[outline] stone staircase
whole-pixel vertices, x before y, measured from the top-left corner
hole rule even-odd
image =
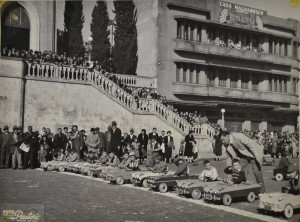
[[[25,78],[45,79],[53,81],[76,82],[76,83],[89,84],[96,88],[110,98],[132,113],[146,115],[154,115],[174,128],[184,136],[187,135],[190,130],[194,130],[197,143],[201,143],[201,146],[211,147],[212,142],[214,141],[215,129],[208,124],[204,124],[192,125],[164,105],[159,101],[154,99],[140,98],[137,100],[112,81],[99,72],[97,71],[91,71],[86,68],[82,67],[58,66],[54,64],[34,64],[26,62],[27,68]],[[125,84],[132,87],[137,87],[156,88],[156,78],[111,74],[116,76],[116,78],[121,80]]]

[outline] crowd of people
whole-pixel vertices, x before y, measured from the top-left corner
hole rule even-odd
[[[229,39],[226,44],[224,40],[220,40],[218,44],[219,46],[223,47],[227,47],[233,49],[237,49],[246,51],[263,52],[264,52],[263,48],[261,44],[256,45],[258,46],[253,46],[252,42],[246,45],[243,45],[241,41],[234,42],[234,41]]]
[[[270,155],[274,158],[278,158],[284,153],[291,157],[298,157],[299,155],[299,141],[298,134],[296,133],[291,133],[287,131],[278,133],[280,132],[273,131],[269,132],[265,130],[264,132],[256,131],[251,131],[243,130],[243,133],[247,135],[251,138],[256,140],[259,144],[263,145],[264,149],[264,154],[266,155]]]
[[[0,168],[12,167],[13,169],[20,168],[37,168],[41,162],[59,159],[66,158],[66,154],[72,160],[82,159],[87,161],[98,160],[103,154],[103,152],[109,156],[115,157],[119,160],[125,154],[129,154],[133,152],[141,164],[146,164],[151,165],[155,159],[154,157],[158,155],[162,155],[165,162],[170,163],[175,149],[174,139],[171,135],[171,131],[166,132],[162,130],[159,136],[155,127],[148,135],[144,129],[136,136],[132,128],[129,133],[123,133],[117,126],[117,124],[114,120],[108,127],[106,131],[100,131],[99,127],[91,128],[89,134],[83,130],[79,130],[75,124],[70,130],[68,127],[58,128],[54,135],[49,128],[43,127],[41,131],[34,131],[30,125],[27,132],[23,132],[21,127],[14,126],[12,132],[9,132],[9,126],[4,126],[0,136],[1,159]],[[192,148],[187,141],[185,149],[185,155],[188,156]],[[195,141],[192,135],[190,140]]]

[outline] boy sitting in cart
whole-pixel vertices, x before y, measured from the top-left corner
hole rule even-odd
[[[129,155],[129,160],[126,166],[126,169],[135,171],[138,170],[139,170],[139,161],[137,160],[134,152],[131,152]]]
[[[74,162],[78,160],[79,158],[78,154],[76,153],[74,149],[71,149],[70,153],[67,158],[66,161],[69,162]]]
[[[177,155],[175,157],[174,164],[178,167],[175,173],[174,174],[174,175],[181,176],[187,176],[188,174],[188,169],[186,161],[181,157]]]
[[[60,161],[64,161],[65,159],[65,155],[63,154],[63,150],[61,149],[59,149],[57,153],[57,156],[53,158],[55,159],[53,160]]]
[[[152,171],[154,173],[162,173],[166,171],[167,171],[167,164],[163,161],[164,159],[165,158],[161,155],[157,155],[159,156],[156,156],[155,160],[155,164],[151,169],[150,167],[150,171]]]
[[[228,179],[224,181],[225,183],[232,184],[240,184],[244,182],[246,182],[246,178],[245,173],[241,168],[241,165],[239,160],[237,159],[233,159],[232,164],[232,166],[226,167],[224,171],[227,174],[231,175],[232,179],[230,180]]]
[[[282,171],[287,172],[288,170],[289,165],[291,165],[291,164],[287,157],[288,155],[288,153],[287,152],[283,152],[281,156],[281,158],[278,164],[277,169],[284,170]]]
[[[127,165],[129,162],[129,153],[127,152],[125,152],[122,158],[122,160],[118,165],[118,166],[120,169],[124,169]]]
[[[107,163],[109,159],[108,155],[106,151],[103,151],[102,154],[99,159],[98,162],[103,165],[107,164]]]
[[[287,172],[288,172],[287,177],[290,178],[288,184],[284,187],[282,187],[282,192],[286,193],[295,194],[293,195],[298,195],[300,194],[299,175],[299,167],[298,169],[295,165],[289,164]]]
[[[205,168],[201,173],[199,176],[199,179],[205,181],[205,182],[209,182],[217,180],[218,176],[218,174],[216,168],[212,166],[211,165],[209,160],[204,160],[203,163],[204,168]]]

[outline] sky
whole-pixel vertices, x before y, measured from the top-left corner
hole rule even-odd
[[[300,7],[293,8],[289,2],[290,0],[225,0],[225,1],[241,5],[250,7],[267,11],[267,14],[273,16],[283,18],[292,18],[296,19],[300,21]],[[91,17],[92,11],[96,3],[96,0],[83,0],[83,11],[85,22],[83,28],[83,40],[86,41],[90,35],[90,27]],[[63,30],[63,24],[64,0],[57,0],[57,28]],[[110,19],[113,19],[114,15],[112,11],[113,7],[113,0],[107,0],[108,11]]]

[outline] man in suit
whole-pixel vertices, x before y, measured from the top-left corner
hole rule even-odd
[[[140,134],[138,136],[138,142],[140,145],[139,149],[140,155],[140,163],[143,164],[144,158],[148,157],[147,156],[147,151],[148,139],[148,135],[146,134],[146,130],[144,129],[142,129]]]
[[[19,169],[23,169],[22,163],[21,152],[20,148],[19,148],[23,141],[22,136],[19,132],[19,128],[16,126],[14,126],[13,129],[13,133],[10,134],[9,144],[10,148],[10,152],[12,155],[12,168],[15,169],[18,167]],[[17,163],[18,165],[15,164]]]
[[[111,125],[112,125],[111,142],[111,150],[119,159],[121,156],[121,138],[122,134],[120,129],[116,127],[118,126],[117,125],[116,121],[113,121]]]
[[[0,157],[1,162],[0,163],[0,168],[8,168],[10,152],[9,141],[10,136],[9,129],[9,128],[6,124],[3,128],[4,132],[1,134],[0,139],[1,156]]]
[[[32,126],[28,126],[28,132],[24,133],[24,143],[29,146],[29,150],[28,152],[24,152],[24,154],[23,159],[24,157],[23,165],[24,169],[28,168],[28,166],[32,169],[34,169],[36,166],[38,150],[38,134],[32,131]],[[29,163],[30,160],[30,165],[28,165]]]
[[[61,149],[65,150],[66,146],[68,141],[67,142],[67,137],[66,135],[62,133],[62,129],[60,128],[57,129],[57,134],[54,135],[53,143],[54,147],[54,152],[56,153]]]
[[[167,131],[167,136],[164,137],[165,149],[165,159],[166,163],[170,163],[170,159],[172,156],[172,150],[175,150],[174,141],[172,136],[171,135],[171,131]]]
[[[151,141],[154,136],[157,142],[158,139],[157,128],[153,128],[153,130],[150,134],[149,132],[149,137],[148,137],[150,141]]]
[[[132,127],[130,130],[130,134],[126,136],[128,137],[125,138],[125,142],[124,140],[125,144],[126,144],[129,145],[127,144],[131,145],[132,143],[133,142],[134,142],[137,137],[138,136],[134,135],[134,130]]]
[[[242,133],[230,133],[226,131],[222,131],[220,137],[219,137],[222,143],[222,152],[226,152],[226,160],[227,166],[232,166],[232,159],[239,159],[243,170],[245,172],[247,180],[251,181],[253,174],[257,182],[261,184],[261,192],[265,192],[263,176],[261,169],[262,163],[263,150],[263,146],[258,144],[257,142]]]
[[[112,129],[111,125],[109,125],[107,131],[105,133],[105,149],[106,153],[110,153],[111,151],[111,143]]]
[[[164,143],[165,131],[163,130],[162,129],[161,134],[158,138],[157,140],[160,145],[162,145]]]
[[[89,154],[91,152],[98,156],[99,151],[98,149],[100,142],[99,135],[95,129],[93,128],[90,129],[91,133],[87,136],[86,143],[88,150]]]
[[[99,153],[99,158],[101,155],[103,150],[104,152],[105,148],[105,133],[100,131],[100,129],[101,128],[97,127],[95,129],[99,137],[99,143],[98,147]]]
[[[81,151],[83,148],[83,144],[84,146],[83,141],[84,143],[83,138],[83,136],[81,132],[77,130],[79,129],[78,128],[75,124],[74,126],[73,124],[72,129],[71,139],[72,143],[72,149],[74,149],[77,153],[79,157],[80,160],[81,158]]]

